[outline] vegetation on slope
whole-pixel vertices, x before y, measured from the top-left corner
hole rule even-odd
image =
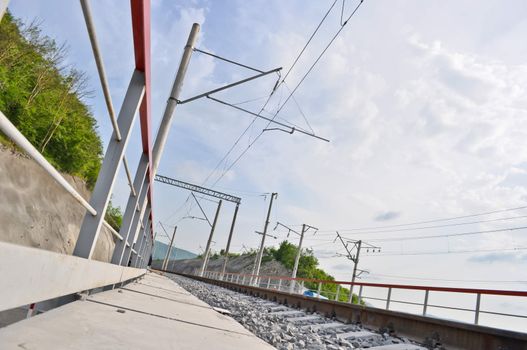
[[[308,249],[302,249],[297,273],[297,277],[302,278],[335,281],[335,278],[319,268],[319,264],[318,260],[314,255],[312,250]],[[273,248],[266,249],[266,256],[271,257],[280,262],[287,268],[291,270],[293,269],[296,255],[298,250],[297,246],[287,241],[283,241],[277,249]],[[321,294],[331,299],[335,298],[337,287],[335,284],[323,284]],[[348,301],[350,290],[341,286],[339,294],[339,301]],[[304,286],[309,289],[317,291],[318,287],[317,283],[311,282],[306,282]],[[358,296],[354,294],[353,297],[353,303],[358,303]]]
[[[297,277],[302,278],[335,281],[334,277],[319,268],[319,264],[318,260],[314,255],[312,250],[308,249],[302,249],[302,253],[299,262]],[[289,270],[293,270],[295,258],[298,250],[297,246],[285,240],[281,243],[277,249],[272,247],[264,249],[264,253],[262,257],[262,264],[274,260],[278,261]],[[322,295],[334,300],[336,293],[337,286],[334,284],[323,284],[321,292]],[[341,287],[339,294],[339,301],[347,302],[349,297],[350,289]],[[309,289],[316,291],[318,290],[318,284],[313,282],[305,282],[304,286]],[[224,255],[224,249],[219,252],[211,253],[210,259],[217,259]],[[256,256],[258,250],[252,249],[242,255]],[[358,297],[355,293],[353,296],[353,303],[358,303]],[[229,257],[236,257],[241,255],[234,253],[229,253]],[[200,254],[195,258],[200,259],[204,256]]]
[[[96,120],[91,116],[88,106],[81,100],[91,94],[87,89],[85,73],[65,65],[66,45],[59,45],[52,39],[43,35],[36,22],[26,26],[6,12],[0,24],[0,109],[33,145],[59,170],[85,179],[90,189],[94,186],[101,164],[102,144],[97,132]],[[4,136],[0,136],[4,143],[8,142]]]

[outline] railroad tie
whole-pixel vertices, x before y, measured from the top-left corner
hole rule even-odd
[[[353,332],[349,332],[338,334],[337,333],[337,337],[341,339],[359,339],[374,338],[381,337],[381,335],[367,331],[351,331]]]
[[[294,317],[286,318],[286,320],[292,323],[298,323],[314,321],[323,321],[323,320],[320,316],[314,315],[310,315],[308,316],[298,317]]]
[[[350,324],[346,324],[338,322],[335,322],[331,323],[324,323],[320,324],[310,325],[301,326],[300,328],[303,329],[311,328],[311,329],[316,331],[321,330],[335,328],[347,328],[352,327],[354,326]]]
[[[301,315],[305,315],[305,312],[301,311],[292,310],[290,311],[284,311],[272,312],[268,313],[271,315],[280,316],[288,316]]]

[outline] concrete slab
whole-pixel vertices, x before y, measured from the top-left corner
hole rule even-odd
[[[427,350],[426,348],[419,346],[411,344],[393,344],[389,345],[386,345],[368,348],[371,350]]]
[[[345,339],[362,339],[376,337],[381,337],[381,335],[367,331],[355,331],[353,332],[349,332],[338,334],[337,335],[338,338]]]
[[[59,348],[76,349],[154,349],[159,350],[172,349],[198,349],[209,348],[213,344],[214,349],[231,349],[235,348],[270,349],[274,348],[255,336],[234,320],[215,311],[208,305],[186,292],[174,282],[166,278],[150,273],[140,281],[127,286],[122,290],[115,290],[104,292],[91,296],[85,301],[77,301],[34,317],[0,329],[0,342],[2,349],[54,350]]]

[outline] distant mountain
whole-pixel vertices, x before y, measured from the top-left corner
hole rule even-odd
[[[173,247],[170,256],[169,260],[177,260],[192,259],[197,257],[197,255],[189,251],[175,247]],[[153,251],[154,253],[153,260],[161,260],[165,258],[168,249],[168,245],[158,241],[156,241]]]

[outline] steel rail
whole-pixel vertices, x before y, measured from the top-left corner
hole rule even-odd
[[[458,321],[427,316],[392,310],[323,299],[296,294],[292,294],[285,291],[254,286],[250,284],[247,278],[240,280],[239,276],[244,274],[225,274],[225,279],[221,280],[180,273],[175,274],[212,284],[235,291],[293,307],[317,313],[344,323],[357,323],[372,329],[384,329],[397,335],[406,337],[418,342],[425,342],[431,339],[439,339],[444,347],[451,348],[468,349],[472,350],[505,348],[512,349],[527,349],[527,334],[521,332],[494,328]],[[221,276],[221,271],[209,271],[209,275]],[[175,273],[171,271],[162,271],[169,273]],[[239,275],[235,280],[234,275]]]

